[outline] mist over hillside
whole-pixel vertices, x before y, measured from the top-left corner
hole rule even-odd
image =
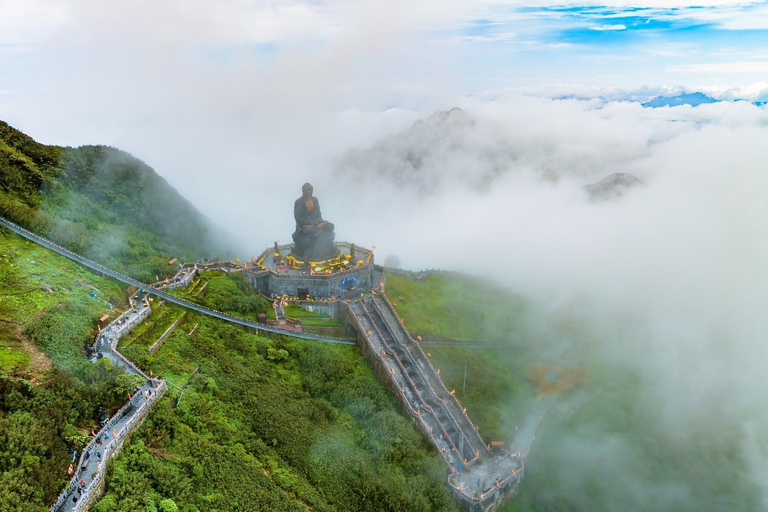
[[[349,151],[340,151],[338,160],[311,158],[291,168],[288,180],[253,184],[245,179],[232,194],[237,199],[255,185],[272,194],[265,200],[235,203],[241,215],[228,218],[233,229],[253,233],[254,253],[273,236],[286,240],[294,227],[290,207],[302,181],[312,180],[326,218],[336,223],[338,238],[378,247],[377,258],[396,253],[405,268],[442,267],[488,277],[519,294],[528,304],[523,333],[516,340],[542,351],[565,340],[588,366],[599,386],[622,393],[595,398],[593,414],[545,420],[540,444],[532,454],[525,497],[532,510],[554,510],[563,502],[575,510],[757,510],[766,491],[762,484],[768,451],[759,390],[767,383],[762,366],[768,355],[762,343],[768,272],[764,269],[768,187],[765,172],[766,109],[744,102],[650,109],[635,102],[511,95],[457,100],[460,109],[424,114],[416,124],[404,113],[396,123],[380,121],[374,113],[350,123],[374,122],[385,128],[378,140]],[[605,201],[593,202],[584,188],[616,173],[628,173],[645,182]],[[269,222],[253,224],[267,213]]]
[[[375,248],[376,263],[396,254],[404,269],[443,268],[486,278],[525,304],[508,337],[528,354],[551,355],[560,347],[587,370],[600,394],[570,415],[554,409],[543,418],[515,511],[751,511],[768,509],[768,420],[763,395],[768,357],[768,199],[768,3],[739,0],[606,2],[561,0],[428,2],[328,1],[112,2],[5,0],[0,7],[0,117],[51,146],[40,144],[0,124],[0,213],[138,278],[154,278],[172,257],[191,258],[216,245],[212,233],[234,232],[240,258],[252,257],[276,242],[289,244],[295,225],[292,208],[304,182],[312,182],[325,218],[335,224],[337,239]],[[122,148],[156,168],[159,179],[138,161],[113,148]],[[484,372],[507,371],[500,356]],[[506,323],[477,330],[504,335]],[[206,404],[216,396],[199,381]],[[195,209],[221,227],[211,230]],[[363,501],[341,490],[355,508]],[[506,356],[513,361],[521,354],[512,346]],[[509,318],[504,310],[484,318]],[[483,288],[493,305],[496,292]]]
[[[538,461],[534,450],[528,481],[532,510],[552,510],[566,502],[575,510],[757,510],[765,503],[766,421],[759,391],[768,382],[762,368],[768,355],[765,344],[768,273],[764,264],[767,251],[768,186],[766,109],[745,102],[717,103],[669,108],[644,108],[638,103],[514,96],[490,101],[467,100],[460,108],[439,113],[364,148],[345,153],[333,167],[347,202],[359,193],[358,214],[344,220],[362,233],[364,224],[385,254],[398,254],[405,268],[443,267],[486,276],[521,294],[531,306],[524,342],[543,351],[566,341],[607,389],[624,390],[597,400],[587,416],[545,421]],[[599,202],[591,201],[588,185],[612,186],[618,172],[643,181]],[[621,417],[631,417],[640,423],[622,424]]]
[[[0,210],[4,216],[60,243],[76,252],[149,281],[157,274],[168,272],[167,261],[174,257],[194,260],[202,256],[225,252],[227,248],[227,232],[215,226],[150,167],[140,160],[121,150],[104,146],[83,146],[76,148],[64,148],[39,144],[28,136],[0,121]]]

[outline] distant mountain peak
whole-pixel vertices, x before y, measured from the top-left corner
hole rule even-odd
[[[465,175],[466,169],[458,164],[462,159],[467,147],[478,143],[473,139],[477,121],[459,107],[446,111],[436,112],[424,120],[417,120],[408,128],[398,133],[391,134],[378,140],[368,149],[353,149],[341,158],[336,173],[357,179],[374,178],[381,178],[392,183],[413,185],[425,193],[430,193],[439,185],[446,175],[452,173],[470,181],[473,179]],[[492,154],[492,141],[482,141],[481,145],[488,148],[487,152]],[[434,169],[441,169],[440,173],[433,172]],[[482,186],[474,182],[472,186]]]
[[[597,202],[605,201],[623,196],[629,189],[641,185],[645,185],[644,182],[633,175],[628,173],[614,173],[595,183],[587,185],[583,187],[589,195],[590,200]]]
[[[717,100],[701,92],[694,92],[692,93],[683,93],[673,96],[658,96],[642,104],[643,107],[657,108],[662,107],[669,107],[685,105],[697,106],[697,105],[717,102]]]

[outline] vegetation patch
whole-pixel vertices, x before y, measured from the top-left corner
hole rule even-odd
[[[508,445],[514,436],[516,427],[520,426],[535,402],[537,385],[526,377],[526,357],[520,357],[510,347],[494,348],[468,349],[457,347],[431,347],[424,347],[424,351],[430,355],[433,366],[440,371],[440,376],[448,390],[456,390],[456,396],[462,405],[467,408],[467,413],[474,424],[478,426],[482,437],[488,444],[492,441],[503,441]]]
[[[166,263],[174,257],[182,261],[194,261],[220,245],[215,228],[191,204],[143,162],[120,150],[103,146],[88,146],[69,148],[42,145],[0,120],[0,215],[5,217],[82,255],[144,281],[151,282],[174,274],[176,268]]]
[[[202,272],[201,282],[205,280],[208,284],[202,296],[195,296],[200,287],[191,286],[184,289],[171,290],[171,293],[190,301],[218,311],[226,312],[250,320],[257,321],[260,313],[270,314],[274,319],[274,313],[268,301],[253,291],[252,287],[241,272],[229,274],[221,271]]]
[[[444,484],[445,468],[440,458],[407,418],[398,412],[391,394],[379,383],[357,349],[284,337],[265,338],[212,318],[192,315],[191,323],[202,323],[192,338],[178,328],[154,356],[145,358],[144,369],[171,379],[176,384],[144,423],[129,450],[119,457],[109,472],[107,494],[95,510],[132,510],[171,499],[180,510],[334,510],[407,511],[456,510]]]
[[[0,232],[0,497],[0,510],[11,512],[46,511],[68,479],[67,468],[71,461],[70,449],[80,449],[90,436],[83,434],[98,428],[99,406],[109,415],[124,403],[127,389],[122,372],[105,364],[93,365],[84,358],[84,346],[92,341],[96,332],[96,321],[108,311],[108,303],[118,306],[125,304],[126,296],[122,285],[99,277],[64,258],[27,241],[3,228]]]
[[[289,303],[284,308],[284,312],[287,317],[300,319],[304,332],[342,338],[346,337],[346,334],[343,321],[339,318],[335,318],[319,313],[309,311],[297,305]]]
[[[525,303],[518,297],[484,280],[467,276],[460,276],[449,278],[431,277],[424,281],[415,281],[389,273],[386,285],[387,295],[402,318],[405,325],[414,337],[418,335],[427,340],[462,341],[480,343],[510,343],[524,338]]]

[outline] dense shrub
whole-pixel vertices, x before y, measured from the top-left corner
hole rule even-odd
[[[175,391],[155,407],[128,451],[117,460],[107,484],[107,498],[114,510],[132,510],[148,497],[159,511],[162,500],[171,499],[183,510],[305,511],[404,511],[456,510],[444,484],[445,470],[439,457],[407,419],[397,412],[394,401],[355,349],[278,337],[268,340],[211,318],[194,318],[202,323],[192,340],[186,335],[172,336],[149,363],[149,370],[180,376],[179,385],[187,384],[182,397]]]

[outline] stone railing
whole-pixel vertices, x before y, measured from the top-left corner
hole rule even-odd
[[[117,345],[120,338],[136,325],[149,315],[151,310],[150,306],[142,304],[140,308],[133,307],[121,315],[108,326],[102,330],[93,347],[93,352],[100,352],[99,346],[104,340],[108,341],[108,350],[131,372],[139,375],[148,380],[150,378],[143,372],[131,361],[124,357],[121,353],[117,351]],[[144,299],[140,292],[136,292],[131,299],[133,302],[140,301],[143,303]],[[121,319],[125,319],[123,323],[119,323]]]
[[[398,391],[398,394],[402,399],[404,405],[410,414],[419,424],[422,430],[428,437],[433,438],[431,428],[426,421],[417,408],[416,409],[403,391]],[[370,315],[364,306],[360,303],[360,308],[365,315],[365,319],[376,332],[383,345],[388,352],[387,355],[396,360],[398,359],[391,354],[391,349],[388,345],[383,335],[375,324]],[[381,353],[371,347],[370,354],[385,368],[389,369],[389,363],[383,358]],[[448,452],[438,450],[446,462],[453,472],[454,470],[453,465]],[[410,383],[414,391],[418,396],[418,390],[400,365],[401,373]],[[430,406],[429,411],[435,419],[436,424],[440,426],[443,434],[447,434],[441,422],[435,416]],[[360,324],[364,319],[357,313],[353,313]],[[389,377],[397,389],[401,388],[390,374]],[[452,449],[458,451],[448,436],[448,438]]]
[[[466,420],[474,431],[480,443],[485,445],[480,436],[477,428],[466,413],[454,393],[449,393],[442,380],[439,377],[435,379],[438,383],[438,387],[448,395],[449,395],[455,404],[462,412],[463,419]],[[430,358],[427,357],[420,345],[413,339],[408,331],[403,327],[403,331],[408,337],[410,342],[407,348],[410,354],[410,347],[414,347],[418,354],[420,360],[425,361],[430,368],[433,375],[439,375],[432,364]],[[387,294],[376,294],[383,299],[389,311],[397,318],[397,314],[391,302],[386,295]]]
[[[267,258],[274,253],[274,249],[272,248],[263,252],[256,261],[257,268],[248,267],[248,268],[243,267],[243,271],[256,275],[261,275],[268,273],[278,277],[289,277],[289,274],[282,274],[273,269],[269,268],[270,264],[264,264]],[[364,261],[362,265],[358,266],[351,266],[343,270],[339,269],[334,269],[330,272],[334,274],[342,272],[352,272],[356,270],[368,269],[371,263],[373,256],[373,251],[355,245],[356,257],[358,253],[364,256]],[[278,251],[282,254],[292,249],[290,244],[286,245],[278,246]],[[345,242],[336,242],[336,246],[351,248],[352,244]],[[318,277],[322,278],[322,275],[315,276],[307,275],[302,275],[302,278],[310,279],[314,277]],[[229,262],[232,266],[236,263]],[[266,267],[263,269],[259,267]]]
[[[459,504],[459,508],[464,511],[471,512],[480,512],[487,509],[497,501],[503,498],[511,492],[514,491],[513,487],[524,478],[524,468],[522,467],[517,471],[513,471],[502,479],[492,485],[490,489],[486,489],[482,492],[471,493],[470,489],[462,488],[458,485],[448,480],[448,484],[451,488],[453,496]]]
[[[144,401],[133,413],[130,418],[110,440],[105,446],[102,458],[102,466],[80,497],[72,510],[77,512],[83,509],[91,496],[97,490],[106,470],[106,464],[110,457],[116,455],[115,448],[120,447],[125,436],[131,432],[139,420],[142,420],[146,410],[167,391],[167,384],[163,381],[159,381],[158,386],[154,388],[152,396]],[[94,449],[97,438],[109,438],[109,429],[114,428],[114,424],[130,405],[134,405],[135,396],[125,404],[99,432],[86,450],[90,451]],[[82,465],[82,453],[79,464]],[[73,480],[76,484],[77,474]],[[55,510],[54,506],[49,510]]]
[[[430,390],[436,401],[435,403],[441,403],[440,397],[431,385],[428,378],[420,372],[417,364],[413,364],[416,373],[423,377],[419,380]],[[444,405],[441,409],[450,419],[455,426],[458,432],[466,439],[468,446],[472,449],[465,433],[449,410]],[[470,459],[464,459],[464,456],[455,444],[450,436],[448,436],[453,451],[457,453],[459,457],[459,462],[463,461],[466,464],[472,462],[477,456]],[[427,404],[421,392],[417,389],[409,375],[408,379],[421,400],[427,406],[429,411],[437,418],[437,414],[432,407]],[[404,367],[400,358],[393,352],[395,360],[406,376],[408,372]],[[391,325],[384,316],[379,312],[380,317],[394,336],[394,331]],[[438,420],[443,433],[447,434],[447,430],[443,422]],[[407,351],[407,347],[401,343],[401,350]],[[456,471],[453,464],[449,464],[452,471]]]
[[[457,271],[438,269],[424,269],[417,271],[395,268],[375,264],[374,267],[377,272],[384,272],[395,275],[418,281],[427,279],[431,277],[449,277],[459,275],[461,274]]]
[[[188,267],[184,267],[172,278],[170,278],[153,283],[151,286],[156,289],[172,289],[187,286],[198,272],[198,266],[196,263],[194,266]]]
[[[165,382],[152,380],[130,361],[117,351],[116,347],[119,339],[148,315],[150,311],[149,305],[144,305],[140,309],[132,308],[121,315],[102,330],[92,348],[96,352],[109,351],[123,363],[127,370],[141,376],[145,379],[145,384],[142,389],[149,384],[153,392],[151,396],[145,397],[142,402],[142,395],[138,392],[113,415],[82,451],[72,478],[48,511],[55,511],[63,509],[77,485],[84,467],[86,453],[95,452],[99,439],[108,439],[110,429],[115,429],[118,424],[122,424],[119,432],[115,430],[115,435],[106,445],[101,465],[95,477],[89,483],[85,490],[80,496],[71,510],[80,511],[102,477],[112,448],[119,445],[124,436],[134,427],[137,420],[141,419],[143,412],[153,404],[155,400],[165,392],[166,388]],[[124,421],[123,417],[129,407],[134,407],[139,405],[128,420]],[[132,300],[141,300],[139,292],[132,296]],[[108,344],[105,348],[100,347],[106,340]]]
[[[449,417],[466,440],[470,448],[475,452],[475,456],[467,459],[464,463],[469,464],[476,460],[480,455],[478,448],[486,447],[475,426],[471,422],[453,393],[449,393],[429,360],[407,331],[400,324],[393,326],[389,321],[386,314],[374,299],[373,304],[380,316],[395,336],[397,332],[408,337],[408,343],[401,343],[402,348],[415,363],[417,359],[427,362],[431,370],[431,376],[421,370],[418,364],[415,364],[416,370],[422,376],[425,383],[435,397],[446,396],[448,400],[453,399],[458,410],[463,411],[461,420],[455,416],[447,406],[443,404],[443,410]],[[384,300],[389,313],[395,318],[397,318],[395,311],[385,296],[377,294],[374,298],[380,298]],[[415,346],[421,357],[414,358],[408,345]],[[462,426],[462,420],[466,420],[470,427],[470,433]],[[436,380],[437,391],[431,384]]]

